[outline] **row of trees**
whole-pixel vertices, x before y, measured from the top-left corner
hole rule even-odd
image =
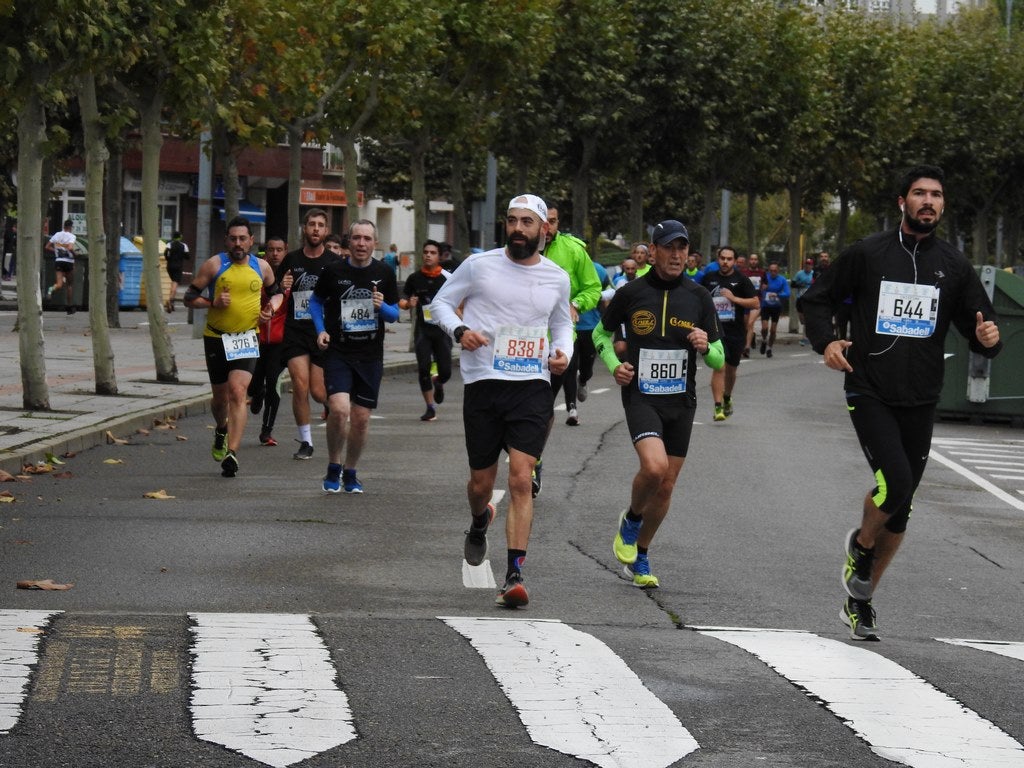
[[[207,130],[225,178],[229,217],[240,149],[287,141],[293,152],[289,232],[298,237],[300,148],[304,141],[332,142],[343,150],[348,198],[355,209],[359,187],[379,196],[414,200],[417,243],[426,238],[428,199],[449,199],[457,215],[456,246],[468,247],[467,200],[483,197],[485,158],[498,157],[501,199],[526,189],[567,203],[573,230],[590,238],[603,231],[641,240],[647,224],[670,215],[691,222],[702,246],[710,246],[719,191],[728,187],[748,200],[747,232],[733,241],[757,250],[755,202],[783,191],[789,198],[790,249],[800,242],[801,217],[838,201],[837,245],[842,247],[848,215],[855,209],[883,221],[893,208],[891,179],[896,169],[922,160],[942,164],[949,172],[947,218],[979,260],[987,257],[992,223],[1002,216],[1009,253],[1019,250],[1021,186],[1014,183],[1024,171],[1024,113],[1018,107],[1024,84],[1024,37],[1008,33],[996,8],[959,14],[944,21],[849,12],[827,4],[747,0],[377,0],[171,0],[142,7],[120,0],[15,0],[0,6],[1,83],[0,168],[17,169],[20,274],[38,273],[42,209],[61,158],[73,153],[86,158],[88,227],[92,253],[103,253],[106,232],[117,235],[119,189],[104,181],[132,141],[143,148],[143,231],[156,232],[159,150],[166,131],[194,139]],[[39,293],[18,291],[25,407],[48,409]],[[97,392],[118,391],[105,328],[116,319],[116,300],[108,300],[107,262],[97,257],[88,262]],[[160,302],[150,301],[148,310],[158,379],[175,380],[178,373]],[[145,238],[143,270],[147,285],[159,285],[157,238]]]

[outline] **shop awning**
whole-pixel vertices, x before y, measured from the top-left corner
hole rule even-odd
[[[266,214],[264,209],[246,199],[239,200],[239,215],[245,217],[253,224],[266,224]],[[226,220],[225,208],[219,208],[220,220]]]

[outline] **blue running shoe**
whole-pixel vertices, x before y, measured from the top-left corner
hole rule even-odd
[[[638,555],[636,561],[632,564],[624,565],[623,571],[627,578],[632,581],[633,586],[642,589],[657,589],[660,585],[659,579],[651,573],[649,561],[647,555]]]
[[[322,488],[325,493],[339,493],[341,490],[341,478],[342,468],[340,464],[328,464],[327,473],[323,481]]]
[[[350,494],[363,494],[363,486],[357,478],[355,469],[344,469],[342,473],[342,479],[345,493]]]
[[[624,564],[633,564],[637,559],[638,553],[636,544],[643,521],[632,521],[627,518],[627,510],[621,514],[616,534],[613,540],[613,551],[618,561]]]

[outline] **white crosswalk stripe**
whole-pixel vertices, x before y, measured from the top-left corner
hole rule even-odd
[[[441,617],[444,622],[467,638],[482,657],[514,707],[534,742],[605,768],[630,768],[641,764],[650,768],[665,768],[698,748],[696,741],[663,702],[656,698],[618,656],[596,638],[555,621]]]
[[[510,617],[438,617],[452,643],[469,642],[512,706],[526,734],[537,745],[604,768],[685,766],[687,756],[702,749],[691,732],[712,735],[697,708],[682,720],[613,649],[593,635],[559,621]],[[326,631],[307,614],[192,613],[178,643],[188,639],[191,743],[211,742],[264,765],[284,768],[332,749],[337,765],[357,746],[359,720],[372,724],[381,712],[353,710],[339,680],[354,679],[356,670],[339,669],[325,638]],[[883,655],[881,646],[866,647],[801,631],[727,627],[695,627],[697,631],[752,655],[832,712],[878,756],[914,768],[1024,768],[1024,746],[987,719],[915,673]],[[59,612],[0,610],[0,740],[25,738],[18,725],[28,705],[41,708],[31,720],[63,717],[56,686],[63,675],[44,659],[76,636],[99,642],[105,637],[132,643],[145,637],[141,623],[108,626]],[[1013,666],[1003,676],[1010,685],[1020,679],[1018,663],[1024,660],[1024,642],[975,639],[935,638],[957,655],[960,673],[974,662]],[[113,688],[74,676],[62,678],[80,694],[113,695]],[[184,617],[178,617],[160,638],[173,638]],[[373,701],[373,685],[360,689],[358,701]],[[360,669],[359,679],[374,679],[373,669]],[[92,658],[104,662],[99,646],[92,645]],[[401,719],[401,711],[389,710],[384,717]],[[146,666],[147,676],[165,669]],[[715,716],[715,729],[722,728],[721,715]],[[34,668],[48,683],[32,677]],[[160,678],[178,681],[176,674]]]
[[[17,723],[22,709],[31,670],[37,659],[39,636],[54,615],[60,612],[23,610],[0,610],[0,735],[7,733]]]
[[[1024,450],[1024,440],[1004,440],[994,441],[949,437],[934,437],[929,457],[946,466],[1008,504],[1024,512],[1024,505],[1013,493],[1024,495]],[[1004,486],[1014,489],[1008,492]]]
[[[1024,768],[1024,747],[1003,731],[899,665],[870,650],[800,631],[715,629],[705,628],[702,633],[745,649],[826,706],[868,744],[878,756],[915,768]]]
[[[195,614],[190,614],[194,624],[191,707],[194,731],[199,738],[227,747],[275,768],[283,768],[356,738],[346,694],[335,686],[335,673],[329,653],[308,616],[276,614]]]

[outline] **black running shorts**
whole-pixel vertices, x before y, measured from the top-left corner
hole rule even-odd
[[[535,458],[541,457],[546,440],[548,424],[553,417],[553,393],[549,382],[544,380],[511,381],[488,379],[465,385],[463,407],[465,436],[469,466],[476,471],[496,464],[502,449],[515,449]]]

